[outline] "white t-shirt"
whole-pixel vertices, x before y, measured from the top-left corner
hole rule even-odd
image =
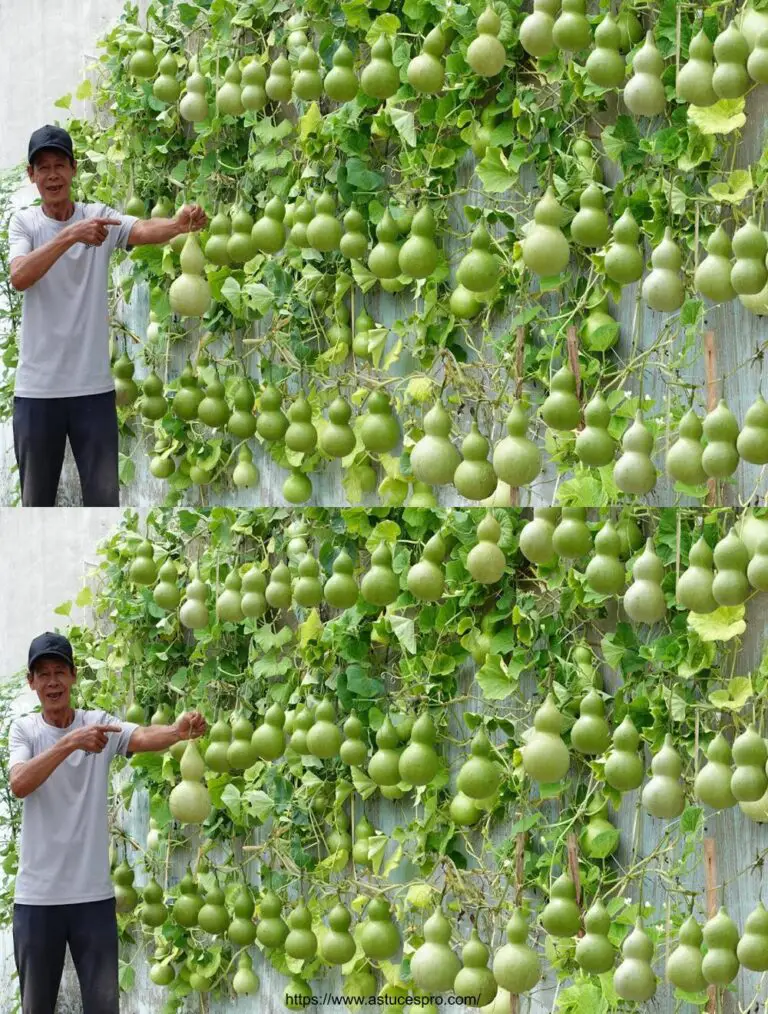
[[[77,728],[93,724],[113,724],[121,726],[121,733],[107,733],[108,741],[102,752],[91,754],[78,749],[70,754],[39,787],[23,799],[20,859],[15,886],[15,902],[33,905],[59,905],[103,900],[115,896],[109,865],[108,793],[110,761],[118,754],[126,756],[130,737],[138,725],[123,721],[103,711],[85,711],[76,708],[73,722],[65,728],[57,728],[45,722],[40,712],[14,719],[9,730],[9,768],[29,760],[55,745],[63,736]]]
[[[102,245],[91,247],[79,242],[69,248],[38,281],[23,292],[19,361],[15,379],[15,396],[38,398],[70,397],[104,393],[115,389],[109,359],[108,276],[110,254],[118,247],[126,250],[130,231],[138,218],[123,214],[104,204],[75,203],[74,215],[63,222],[48,217],[40,205],[24,208],[13,213],[9,225],[9,263],[17,256],[29,253],[52,239],[64,228],[80,220],[93,217],[107,217],[121,220],[120,226],[107,226],[108,236]]]

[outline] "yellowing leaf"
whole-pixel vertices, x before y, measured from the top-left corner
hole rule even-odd
[[[406,903],[414,907],[422,909],[427,907],[432,903],[434,894],[436,893],[436,889],[432,886],[425,883],[411,885],[406,896]]]
[[[744,633],[746,629],[746,624],[744,620],[745,608],[742,604],[734,607],[721,607],[709,614],[698,614],[691,611],[688,615],[688,626],[697,633],[702,641],[727,641]]]
[[[92,87],[92,83],[90,79],[85,79],[79,84],[75,94],[77,99],[84,100],[91,98],[93,90]]]
[[[433,380],[429,377],[412,377],[407,386],[406,391],[406,395],[413,401],[419,403],[426,402],[432,395],[435,384]]]
[[[753,189],[753,181],[750,169],[743,170],[739,169],[728,174],[726,180],[712,185],[709,189],[710,195],[723,203],[739,203],[744,200]]]
[[[316,608],[313,608],[304,622],[300,625],[299,632],[299,643],[302,648],[306,646],[310,641],[318,641],[324,629],[322,621]]]
[[[309,136],[317,131],[318,126],[322,123],[323,117],[317,102],[313,101],[300,119],[299,124],[299,136],[301,140],[305,140]]]
[[[746,122],[744,111],[745,99],[743,97],[733,100],[723,99],[708,107],[698,107],[691,104],[688,108],[688,119],[698,127],[702,134],[727,134],[742,127]]]

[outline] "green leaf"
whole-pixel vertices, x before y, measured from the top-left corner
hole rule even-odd
[[[512,694],[516,686],[516,681],[512,681],[502,659],[496,655],[489,655],[483,665],[476,673],[475,678],[483,693],[484,697],[488,700],[504,700]]]
[[[242,793],[242,799],[246,804],[249,813],[263,823],[274,812],[274,801],[267,793],[261,790],[248,788]]]
[[[751,677],[733,677],[729,681],[725,690],[712,691],[709,695],[709,701],[718,708],[737,711],[741,709],[753,696],[754,692]]]
[[[70,616],[73,604],[71,600],[69,600],[62,603],[53,610],[56,615]]]
[[[241,292],[239,282],[233,277],[229,275],[224,281],[221,287],[221,292],[222,296],[236,314],[241,308]]]
[[[698,806],[687,806],[681,816],[680,823],[681,832],[690,833],[697,831],[701,827],[704,817],[704,812],[702,808]]]
[[[620,842],[620,832],[618,829],[606,830],[600,832],[591,839],[589,847],[589,857],[592,859],[603,859],[614,853]]]
[[[414,621],[412,619],[395,614],[390,614],[388,618],[391,628],[404,650],[414,655],[417,650]]]
[[[722,203],[739,203],[744,200],[753,189],[753,182],[751,169],[738,169],[728,174],[726,180],[712,185],[709,189],[710,195]]]
[[[727,641],[744,633],[746,629],[744,604],[731,607],[722,606],[708,614],[699,614],[689,611],[687,620],[688,626],[697,633],[702,641]]]
[[[230,812],[235,819],[239,818],[241,811],[241,799],[240,792],[234,784],[230,783],[224,787],[221,796],[222,802]]]
[[[483,189],[488,193],[503,193],[510,189],[517,180],[517,174],[510,168],[506,157],[500,148],[489,146],[483,158],[476,166],[476,172],[483,185]]]
[[[310,641],[318,641],[324,629],[323,623],[316,608],[313,608],[299,628],[299,643],[302,648],[306,647]]]
[[[392,124],[404,143],[412,147],[416,146],[416,138],[415,119],[413,113],[394,106],[387,106],[387,111],[389,114]]]
[[[323,120],[323,116],[316,101],[313,101],[299,120],[299,139],[304,140],[312,134],[316,132]]]
[[[54,107],[68,109],[71,107],[72,95],[71,93],[67,93],[55,101],[54,103]]]
[[[93,90],[91,79],[84,79],[78,86],[75,93],[75,97],[79,100],[84,100],[92,98]]]
[[[702,134],[727,134],[743,127],[746,122],[746,117],[744,112],[745,102],[744,96],[734,100],[722,99],[708,107],[699,107],[689,104],[687,114],[689,120],[696,125]]]
[[[93,601],[93,592],[90,586],[86,585],[79,592],[75,600],[76,605],[80,607],[86,607],[92,605]]]

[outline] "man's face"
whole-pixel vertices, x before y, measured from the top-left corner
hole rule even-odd
[[[53,204],[69,200],[72,182],[74,176],[76,172],[77,164],[70,161],[66,154],[55,149],[39,151],[34,158],[34,163],[28,167],[28,174],[30,181],[36,185],[41,197],[45,203]]]
[[[28,675],[28,681],[30,688],[36,692],[44,710],[49,711],[67,710],[70,706],[71,689],[76,677],[76,671],[63,660],[55,657],[44,658],[35,661],[33,670]]]

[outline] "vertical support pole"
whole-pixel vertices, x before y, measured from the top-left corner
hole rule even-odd
[[[567,330],[567,347],[569,363],[571,369],[576,379],[576,395],[580,400],[581,394],[581,388],[580,369],[578,355],[578,347],[577,330],[574,325],[570,325]]]
[[[704,837],[704,858],[707,910],[708,918],[712,918],[718,911],[716,848],[715,839],[710,837]],[[717,987],[711,984],[708,988],[708,997],[707,1010],[708,1014],[715,1014],[717,1006]]]
[[[522,392],[524,377],[524,362],[525,330],[525,326],[518,326],[516,330],[515,349],[515,398],[519,399]],[[520,495],[520,490],[516,487],[511,487],[510,492],[510,506],[515,507],[519,507]]]
[[[707,411],[711,413],[716,407],[718,402],[717,381],[717,368],[714,331],[709,330],[704,333],[704,353],[707,390]],[[707,506],[712,506],[716,505],[716,479],[710,478],[708,482]]]

